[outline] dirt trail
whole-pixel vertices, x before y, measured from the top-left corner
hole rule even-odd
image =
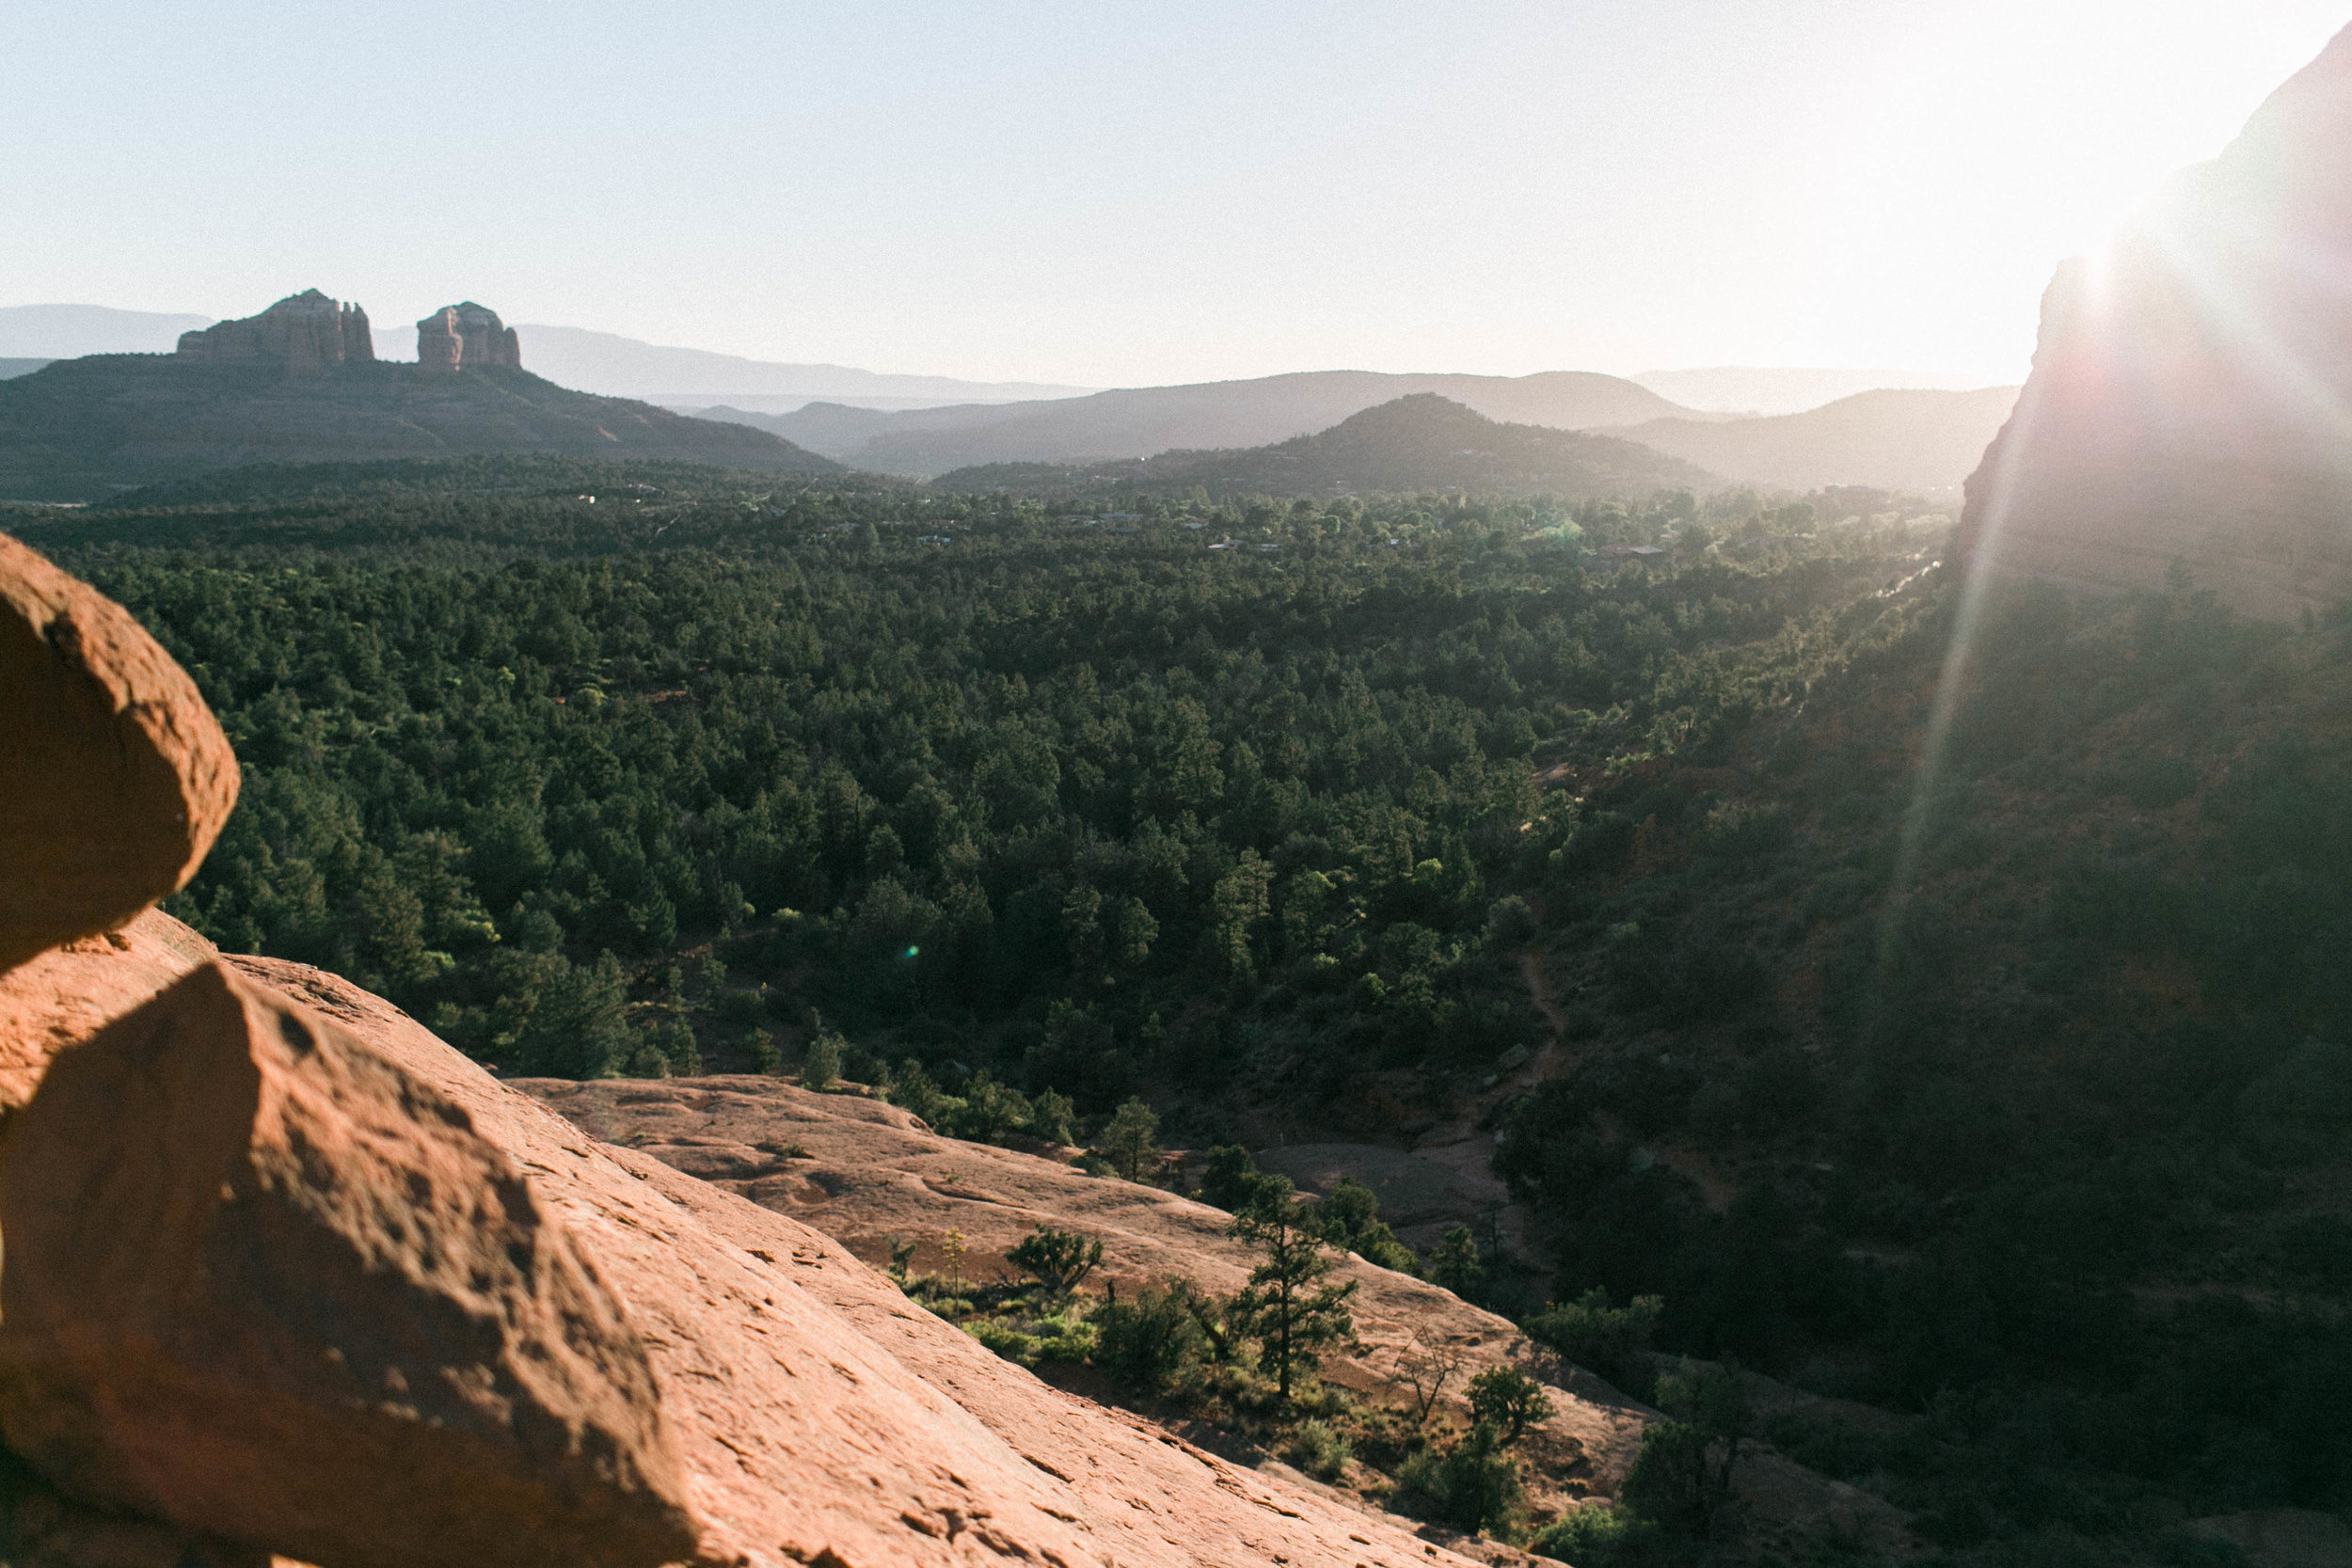
[[[1737,1188],[1718,1173],[1706,1154],[1694,1149],[1653,1141],[1641,1144],[1657,1161],[1692,1182],[1699,1190],[1703,1202],[1713,1213],[1726,1213],[1738,1194]],[[1613,1114],[1599,1111],[1593,1119],[1602,1135],[1613,1140],[1635,1141]]]
[[[1534,1007],[1551,1025],[1551,1037],[1513,1078],[1511,1093],[1563,1073],[1570,1067],[1565,1045],[1566,1022],[1537,955],[1533,950],[1520,953],[1519,965]],[[1648,1146],[1659,1161],[1695,1184],[1708,1209],[1717,1213],[1727,1212],[1739,1190],[1718,1172],[1705,1153],[1684,1147],[1655,1144]],[[1611,1117],[1602,1117],[1603,1131],[1613,1137],[1620,1135]]]
[[[1530,949],[1518,954],[1518,965],[1535,1008],[1550,1023],[1553,1033],[1552,1045],[1557,1045],[1565,1035],[1565,1020],[1559,1008],[1548,976],[1544,972],[1537,954]]]
[[[1566,1069],[1565,1022],[1537,953],[1532,950],[1518,954],[1518,964],[1534,1006],[1550,1027],[1547,1039],[1521,1063],[1498,1075],[1494,1082],[1468,1099],[1455,1115],[1420,1136],[1411,1152],[1445,1166],[1485,1199],[1503,1244],[1517,1256],[1539,1262],[1544,1260],[1526,1206],[1515,1200],[1491,1167],[1497,1145],[1492,1126],[1493,1114],[1513,1098]]]

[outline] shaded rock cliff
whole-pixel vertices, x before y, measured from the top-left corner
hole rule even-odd
[[[2066,262],[2047,291],[2033,372],[2011,417],[1967,483],[1962,549],[1976,567],[2105,589],[2158,587],[2176,560],[2241,611],[2280,618],[2352,594],[2352,28],[2271,96],[2217,160],[2180,173],[2094,257]]]

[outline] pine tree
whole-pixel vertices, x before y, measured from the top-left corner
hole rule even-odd
[[[1141,1180],[1145,1166],[1157,1161],[1160,1151],[1155,1142],[1159,1118],[1141,1100],[1132,1098],[1119,1107],[1102,1135],[1103,1149],[1121,1177],[1130,1181]]]
[[[1356,1282],[1327,1283],[1331,1264],[1313,1207],[1297,1197],[1287,1177],[1262,1176],[1248,1206],[1230,1222],[1228,1233],[1257,1247],[1264,1257],[1232,1304],[1234,1318],[1241,1330],[1259,1340],[1261,1369],[1275,1375],[1280,1398],[1289,1400],[1296,1370],[1318,1366],[1322,1350],[1353,1340],[1353,1321],[1348,1307],[1358,1289]]]

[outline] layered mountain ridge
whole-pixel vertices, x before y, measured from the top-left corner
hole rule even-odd
[[[1149,459],[1085,465],[1005,464],[957,470],[934,482],[942,489],[1007,489],[1045,493],[1122,486],[1159,490],[1199,487],[1214,494],[1253,493],[1308,496],[1448,489],[1486,495],[1551,494],[1579,499],[1716,485],[1717,478],[1693,465],[1608,435],[1493,420],[1438,393],[1420,391],[1355,414],[1327,430],[1257,448],[1167,451]]]
[[[1237,449],[1273,444],[1327,429],[1355,414],[1412,393],[1437,393],[1493,420],[1570,430],[1692,414],[1626,380],[1590,372],[1558,372],[1518,377],[1440,374],[1392,374],[1342,371],[1295,373],[1250,380],[1112,390],[1075,399],[890,412],[818,403],[787,415],[756,417],[757,425],[852,466],[920,479],[978,465],[1010,463],[1087,463],[1150,456],[1177,450]]]

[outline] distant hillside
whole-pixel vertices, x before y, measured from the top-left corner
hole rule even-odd
[[[244,465],[531,452],[605,458],[660,458],[773,471],[838,473],[838,466],[766,432],[680,416],[651,405],[571,391],[525,371],[497,370],[425,378],[410,364],[354,363],[317,377],[289,378],[274,368],[214,364],[167,356],[99,356],[56,362],[32,373],[0,383],[0,498],[77,499]]]
[[[1662,488],[1713,486],[1716,478],[1687,463],[1611,436],[1490,420],[1467,406],[1431,393],[1415,393],[1356,414],[1325,432],[1252,449],[1171,451],[1149,459],[1086,465],[997,464],[952,471],[932,482],[946,490],[1097,491],[1115,486],[1302,496],[1458,490],[1479,495],[1549,494],[1578,499],[1647,494]]]
[[[51,359],[103,354],[170,353],[182,333],[212,325],[214,318],[203,315],[127,310],[94,305],[41,304],[0,308],[0,356]]]
[[[1924,492],[1957,488],[1976,466],[2015,403],[2019,388],[2004,386],[1968,391],[1882,390],[1860,393],[1802,414],[1713,422],[1669,418],[1614,430],[1610,433],[1687,460],[1735,481],[1804,490],[1848,484]]]
[[[51,357],[0,357],[0,380],[9,379],[31,372],[55,360]]]
[[[937,376],[883,373],[839,365],[772,362],[723,353],[650,343],[610,333],[570,326],[518,324],[527,364],[558,383],[604,395],[649,398],[665,403],[707,402],[732,397],[927,401],[930,404],[997,403],[1076,395],[1091,389],[1036,383],[989,383]],[[405,326],[376,331],[377,352],[389,357],[414,357],[414,331]]]
[[[1985,377],[1959,372],[1889,369],[1727,366],[1639,372],[1629,379],[1692,409],[1763,416],[1804,412],[1864,391],[1886,389],[1969,390],[1985,385]]]
[[[1170,451],[1257,447],[1324,430],[1358,412],[1414,393],[1437,393],[1494,420],[1567,429],[1626,424],[1677,416],[1701,418],[1626,380],[1599,374],[1562,372],[1518,377],[1324,372],[1238,381],[1104,391],[1085,398],[892,413],[818,404],[783,417],[736,417],[856,467],[918,478],[979,465],[1012,463],[1084,463],[1147,456]]]

